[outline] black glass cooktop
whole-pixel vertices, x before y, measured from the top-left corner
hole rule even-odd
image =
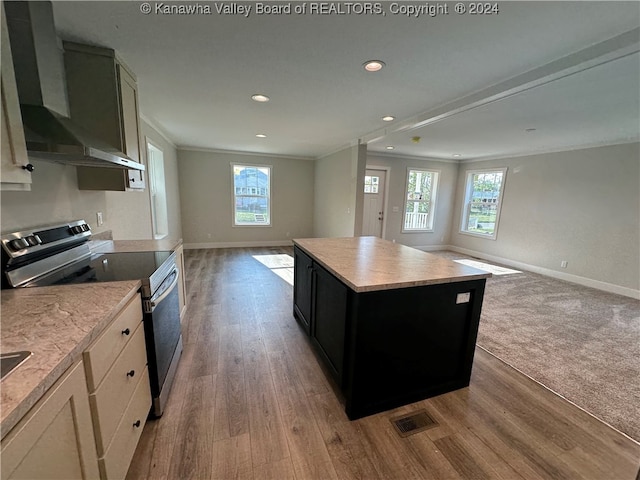
[[[61,269],[34,282],[29,286],[40,286],[87,283],[132,280],[140,280],[148,278],[168,259],[172,252],[168,251],[157,251],[155,252],[142,252],[95,254],[90,258]]]

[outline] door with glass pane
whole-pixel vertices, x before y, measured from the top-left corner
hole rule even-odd
[[[386,172],[383,170],[371,169],[367,169],[365,173],[363,227],[362,234],[366,236],[373,236],[382,237],[384,218],[384,205]]]

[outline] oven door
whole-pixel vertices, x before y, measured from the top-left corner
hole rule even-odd
[[[178,269],[174,268],[151,298],[145,301],[145,313],[144,324],[150,377],[151,391],[153,397],[158,398],[167,380],[170,387],[171,379],[166,379],[181,336],[181,330],[178,291]]]

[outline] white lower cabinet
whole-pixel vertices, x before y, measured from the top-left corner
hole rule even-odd
[[[1,479],[14,479],[95,479],[99,477],[98,465],[83,363],[79,362],[70,367],[2,441],[1,446]]]
[[[182,243],[175,249],[176,255],[176,262],[178,266],[179,272],[179,286],[178,284],[179,297],[180,317],[182,321],[187,308],[186,280],[185,274],[186,274],[184,266],[184,249]]]
[[[84,352],[90,405],[97,448],[100,477],[104,480],[124,479],[151,407],[151,396],[146,353],[142,306],[140,296],[136,295],[123,309],[110,325]]]
[[[132,396],[125,412],[121,417],[109,448],[99,460],[100,474],[103,479],[124,479],[126,475],[142,432],[151,407],[148,372],[146,368]]]
[[[105,454],[112,440],[120,419],[125,412],[137,386],[144,377],[148,388],[149,382],[146,365],[147,363],[145,347],[144,328],[140,323],[139,327],[98,388],[89,398],[94,420],[96,438],[98,454],[102,456]]]
[[[112,480],[125,478],[151,407],[151,397],[146,352],[141,295],[135,295],[122,309],[100,335],[83,353],[83,358],[70,367],[1,441],[1,479],[50,480],[93,479]]]

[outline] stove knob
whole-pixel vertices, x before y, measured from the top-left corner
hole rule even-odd
[[[82,233],[83,232],[82,227],[81,225],[77,225],[72,227],[72,232],[76,234]]]
[[[90,231],[90,228],[88,224],[83,224],[82,226],[83,232]]]
[[[20,239],[15,239],[11,241],[9,243],[13,251],[18,251],[29,246],[29,243],[23,238],[18,238]]]
[[[33,236],[30,236],[26,237],[26,241],[28,242],[29,246],[33,246],[38,245],[39,242],[37,241],[36,237],[32,235]]]

